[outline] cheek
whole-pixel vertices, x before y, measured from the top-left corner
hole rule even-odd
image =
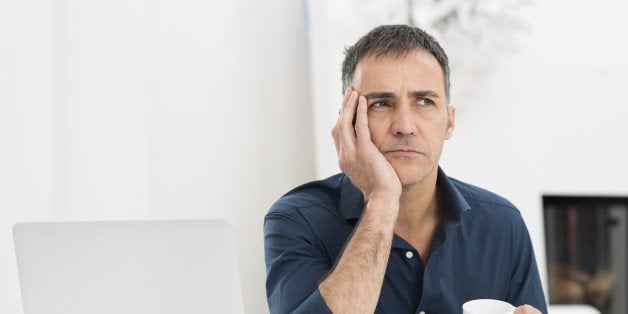
[[[369,123],[369,132],[371,135],[371,139],[374,143],[375,142],[382,137],[381,131],[380,130],[377,125],[373,125],[372,123]]]
[[[377,146],[379,146],[378,144],[382,142],[385,137],[387,130],[384,126],[383,124],[375,122],[376,121],[369,121],[368,127],[370,133],[370,137],[373,143]]]
[[[430,132],[435,135],[439,134],[443,136],[447,134],[449,127],[449,119],[445,116],[440,116],[431,121],[433,122],[429,124],[430,126]]]
[[[428,124],[430,125],[424,125],[421,132],[424,139],[425,140],[430,143],[433,147],[441,145],[447,139],[448,135],[447,122],[444,121],[442,122],[439,121],[438,123]]]

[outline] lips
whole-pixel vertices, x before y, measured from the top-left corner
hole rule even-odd
[[[412,152],[419,153],[421,152],[411,147],[407,147],[399,146],[400,147],[396,147],[385,150],[387,152]]]
[[[420,154],[422,154],[422,152],[421,152],[409,147],[395,147],[395,148],[388,150],[385,151],[385,153],[395,156],[400,156],[409,157],[416,156]]]

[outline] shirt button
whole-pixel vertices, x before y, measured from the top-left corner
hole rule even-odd
[[[413,257],[414,253],[413,255],[413,252],[409,251],[406,252],[406,257],[409,259]]]

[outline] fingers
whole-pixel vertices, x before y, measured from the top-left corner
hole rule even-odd
[[[347,88],[344,94],[344,98],[339,109],[339,117],[336,123],[332,129],[332,135],[336,149],[337,154],[340,154],[340,146],[339,131],[341,120],[340,116],[341,117],[343,110],[346,106],[353,91],[351,87],[347,87]]]
[[[367,102],[365,96],[360,96],[359,98],[356,115],[356,119],[355,130],[357,138],[358,145],[363,145],[371,141],[368,125],[367,106]]]
[[[356,136],[354,127],[352,123],[354,117],[356,113],[357,101],[358,95],[357,91],[351,91],[348,101],[344,103],[337,125],[338,139],[339,140],[341,149],[345,150],[349,150],[353,151],[355,147],[356,143]]]
[[[537,309],[529,305],[525,304],[516,308],[514,312],[516,314],[541,314],[541,312]]]
[[[353,88],[349,86],[345,91],[343,100],[341,106],[340,110],[342,111],[342,110],[346,105],[348,102],[352,92],[353,92]]]

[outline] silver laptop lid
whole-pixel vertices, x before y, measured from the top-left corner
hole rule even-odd
[[[14,226],[14,237],[23,304],[25,314],[37,314],[134,313],[168,314],[177,313],[243,313],[241,291],[232,224],[225,220],[196,220],[192,221],[148,221],[19,223]]]

